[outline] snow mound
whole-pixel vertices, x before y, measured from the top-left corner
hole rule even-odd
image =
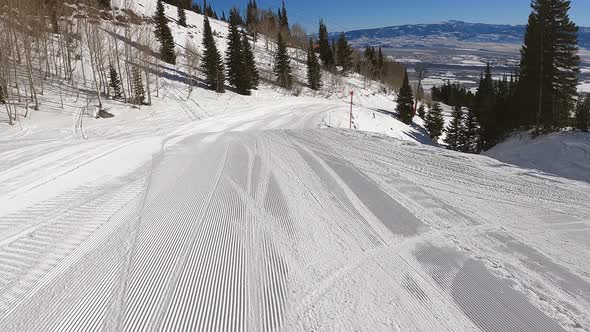
[[[506,163],[513,164],[525,168],[535,169],[544,172],[575,180],[590,182],[590,134],[578,132],[565,131],[557,133],[541,136],[533,140],[528,133],[521,133],[513,136],[506,141],[483,154]]]

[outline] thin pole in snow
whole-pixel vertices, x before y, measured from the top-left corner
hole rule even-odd
[[[353,105],[353,101],[354,91],[350,91],[351,100],[350,109],[350,124],[349,128],[352,129],[352,117]]]

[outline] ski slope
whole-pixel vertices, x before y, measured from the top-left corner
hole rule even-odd
[[[375,133],[324,128],[328,117],[345,119],[348,111],[342,104],[301,100],[244,109],[179,126],[160,136],[151,135],[138,124],[137,132],[85,140],[37,139],[1,142],[3,156],[0,230],[0,331],[74,331],[319,330],[522,331],[584,331],[590,328],[590,290],[589,275],[590,193],[588,184],[547,176],[478,156],[469,156]]]
[[[223,95],[197,88],[189,92],[182,77],[183,67],[181,56],[178,68],[166,67],[152,106],[137,108],[107,99],[103,105],[115,117],[97,120],[80,111],[86,102],[73,90],[57,96],[57,82],[46,82],[47,93],[40,97],[41,110],[20,118],[14,127],[1,126],[0,139],[0,331],[307,331],[311,330],[428,331],[590,331],[590,184],[499,162],[488,157],[465,155],[434,147],[416,117],[412,126],[403,125],[391,115],[396,106],[394,94],[381,94],[380,88],[353,75],[338,81],[326,76],[324,90],[318,93],[303,89],[297,98],[267,83],[247,97],[229,92]],[[188,30],[171,23],[179,52],[189,38],[199,45],[203,17],[188,12]],[[272,55],[261,36],[254,50],[262,72],[269,71]],[[148,17],[155,9],[155,0],[135,0],[133,10]],[[227,24],[213,20],[218,46],[223,51]],[[356,91],[351,131],[348,91]],[[166,14],[174,21],[176,9],[166,5]],[[305,78],[305,71],[294,67],[296,78]],[[295,63],[298,51],[290,50]]]

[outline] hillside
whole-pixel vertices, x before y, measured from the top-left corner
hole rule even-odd
[[[255,106],[274,102],[279,99],[288,98],[313,100],[331,105],[340,105],[338,114],[331,114],[317,122],[316,126],[349,127],[348,113],[350,100],[349,91],[355,91],[355,129],[375,131],[395,137],[425,141],[423,128],[415,130],[378,111],[392,112],[395,108],[395,94],[378,92],[384,90],[380,83],[365,80],[356,73],[344,78],[324,71],[322,90],[315,92],[306,87],[305,51],[290,48],[292,65],[296,81],[294,91],[285,91],[274,85],[273,62],[275,47],[274,41],[262,35],[253,46],[257,65],[263,80],[262,84],[252,97],[242,96],[230,90],[223,95],[202,88],[203,75],[198,69],[199,59],[191,63],[192,53],[202,53],[203,16],[187,10],[188,28],[177,25],[177,7],[165,5],[178,55],[177,66],[171,66],[154,57],[157,53],[157,45],[152,36],[155,27],[149,21],[155,10],[155,0],[140,0],[125,3],[129,8],[116,10],[114,16],[132,13],[135,20],[142,20],[142,24],[131,24],[129,31],[111,26],[111,21],[102,21],[100,28],[106,31],[101,37],[110,42],[113,36],[119,44],[119,61],[125,62],[127,48],[134,60],[127,62],[132,66],[137,62],[151,82],[147,89],[152,105],[136,107],[111,98],[102,98],[105,110],[116,117],[108,119],[94,119],[98,102],[95,86],[90,78],[92,73],[88,49],[81,48],[82,57],[73,64],[72,80],[43,79],[38,71],[32,73],[34,81],[42,82],[40,89],[51,92],[37,95],[39,111],[33,111],[32,101],[21,98],[14,105],[18,108],[17,125],[2,133],[8,137],[33,137],[39,132],[50,137],[92,137],[94,127],[126,127],[133,121],[135,126],[152,126],[155,122],[160,131],[218,114],[229,112],[246,105]],[[226,22],[210,20],[220,54],[225,54],[228,26]],[[23,75],[18,78],[23,86],[28,84],[28,77]],[[0,120],[3,124],[8,121],[5,113],[1,113]],[[139,43],[126,42],[130,38],[141,38]],[[196,85],[186,84],[196,80]]]

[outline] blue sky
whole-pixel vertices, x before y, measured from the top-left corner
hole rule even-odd
[[[482,23],[521,24],[526,23],[530,9],[530,0],[524,0],[386,0],[286,0],[291,23],[299,22],[307,29],[315,30],[319,18],[323,17],[327,23],[330,31],[338,31],[417,23],[434,23],[451,19]],[[590,26],[590,0],[572,0],[572,7],[571,16],[578,25],[585,26]],[[233,6],[244,7],[248,0],[209,0],[219,13]],[[266,8],[271,7],[276,8],[280,5],[281,0],[257,0],[258,6]]]

